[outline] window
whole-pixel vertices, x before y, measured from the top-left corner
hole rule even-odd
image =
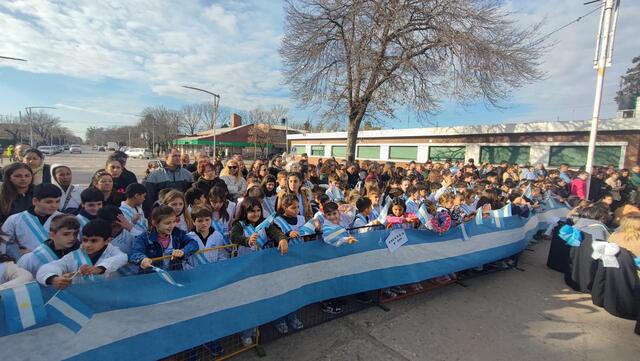
[[[530,146],[482,146],[480,150],[480,162],[483,163],[487,162],[493,164],[498,164],[504,161],[511,163],[523,164],[529,162],[530,158]]]
[[[389,159],[406,160],[417,160],[417,152],[418,146],[389,146]]]
[[[448,160],[457,161],[465,161],[466,146],[429,146],[429,160],[434,161],[444,161]]]
[[[299,155],[300,155],[306,152],[306,146],[304,145],[296,145],[292,147],[295,148],[295,152],[293,152],[294,154]]]
[[[323,157],[325,154],[325,149],[324,145],[312,145],[311,148],[311,156],[318,156]]]
[[[380,146],[358,146],[357,151],[357,158],[364,159],[379,159],[380,157]]]
[[[335,145],[331,147],[331,155],[335,157],[340,157],[345,158],[346,156],[346,146],[335,146]]]
[[[550,149],[549,162],[549,166],[557,167],[562,163],[567,163],[571,167],[582,167],[586,165],[587,154],[588,150],[588,146],[551,146]],[[621,146],[596,146],[594,158],[594,165],[613,165],[618,167],[621,155]]]

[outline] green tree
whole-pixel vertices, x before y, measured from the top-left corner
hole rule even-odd
[[[632,62],[633,66],[627,69],[626,74],[621,77],[621,86],[620,90],[616,92],[615,100],[619,109],[631,109],[635,108],[637,99],[640,95],[640,56],[638,56],[633,58]]]

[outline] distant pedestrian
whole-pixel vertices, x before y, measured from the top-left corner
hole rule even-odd
[[[4,154],[4,150],[1,144],[0,147],[0,164],[3,164]]]

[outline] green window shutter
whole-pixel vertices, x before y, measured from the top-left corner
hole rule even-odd
[[[404,160],[417,160],[417,152],[418,146],[389,146],[389,159]]]
[[[524,164],[529,162],[530,158],[530,146],[482,146],[480,150],[480,162],[483,163],[487,162],[493,164],[498,164],[503,161],[510,163]]]
[[[465,161],[466,147],[464,146],[429,146],[429,160],[434,161],[445,161],[449,159],[453,161]]]
[[[586,163],[588,148],[587,146],[550,146],[549,166],[556,167],[563,163],[567,163],[571,167],[584,167]],[[613,165],[617,167],[619,163],[621,155],[621,146],[596,146],[594,158],[594,165]]]
[[[335,145],[331,147],[331,155],[335,157],[339,157],[344,158],[346,157],[346,146],[335,146]]]
[[[311,156],[317,156],[324,157],[325,155],[325,147],[322,145],[312,145],[311,148]]]
[[[380,146],[358,146],[357,151],[357,158],[364,159],[380,159]]]
[[[297,155],[301,155],[301,154],[306,152],[306,146],[304,145],[295,145],[294,147],[296,151],[295,154]]]

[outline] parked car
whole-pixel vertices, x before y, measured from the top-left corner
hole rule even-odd
[[[107,149],[103,146],[99,146],[97,150],[100,152],[105,152],[106,150]]]
[[[66,144],[63,146],[63,150],[69,150],[70,149],[70,145]]]
[[[119,149],[119,147],[117,143],[115,142],[107,142],[107,150],[110,151],[115,151]]]
[[[69,148],[69,153],[72,154],[76,153],[80,154],[82,153],[82,149],[80,145],[70,145]]]
[[[56,150],[55,147],[51,146],[39,146],[37,149],[46,155],[52,155],[56,154]]]
[[[142,148],[130,148],[125,152],[129,157],[142,159],[144,158],[149,159],[154,156],[153,155],[153,154],[150,150]]]

